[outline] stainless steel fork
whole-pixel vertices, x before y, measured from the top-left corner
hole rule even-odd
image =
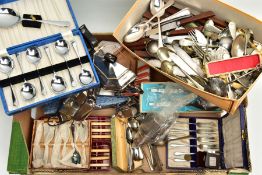
[[[191,38],[193,42],[193,46],[192,47],[195,52],[196,52],[197,56],[198,56],[203,59],[203,62],[207,62],[211,60],[210,57],[209,53],[208,52],[208,47],[206,44],[205,49],[201,46],[198,45],[197,36],[196,38],[195,30],[190,30],[192,31],[188,31],[190,32],[188,33]]]

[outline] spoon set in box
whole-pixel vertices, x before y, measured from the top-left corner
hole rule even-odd
[[[45,1],[39,0],[36,1],[22,0],[7,3],[0,5],[0,83],[1,89],[0,93],[4,106],[5,112],[9,115],[43,104],[51,100],[57,100],[67,96],[99,85],[99,81],[89,54],[82,35],[73,13],[69,2],[65,0],[49,0]]]

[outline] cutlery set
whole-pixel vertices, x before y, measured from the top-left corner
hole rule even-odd
[[[71,121],[58,125],[51,125],[43,120],[36,120],[35,123],[36,130],[34,134],[34,140],[32,146],[33,155],[32,160],[32,164],[34,168],[46,168],[51,167],[64,168],[68,169],[77,167],[80,168],[89,168],[89,153],[90,148],[89,121],[82,121],[81,122]]]
[[[178,118],[173,126],[170,130],[168,137],[168,162],[169,166],[174,168],[189,167],[194,167],[198,165],[197,161],[202,152],[211,153],[215,153],[219,152],[219,140],[218,125],[217,121],[208,119],[194,119]]]
[[[13,106],[19,106],[17,96],[14,91],[13,86],[10,75],[14,69],[18,72],[17,67],[19,68],[24,82],[20,90],[21,95],[24,101],[30,101],[35,97],[37,93],[41,93],[43,97],[47,95],[47,88],[51,88],[53,93],[60,93],[66,90],[69,84],[74,89],[77,85],[78,80],[82,86],[87,86],[92,82],[94,77],[89,69],[83,65],[83,61],[81,60],[77,42],[73,39],[70,43],[64,39],[60,39],[53,44],[53,48],[46,45],[41,47],[32,46],[27,48],[25,52],[16,53],[14,57],[6,56],[0,57],[0,71],[7,76],[10,82],[10,90],[11,90]],[[43,60],[43,54],[45,54],[52,68],[53,74],[53,78],[48,82],[44,82],[41,76],[41,72],[38,65],[42,62],[49,63]],[[54,63],[53,59],[58,56],[61,56],[64,60],[68,74],[70,82],[67,82],[63,76],[59,75],[54,67]],[[71,49],[74,51],[75,55],[79,60],[79,64],[81,65],[81,71],[75,72],[74,73],[78,73],[78,78],[74,77],[73,73],[70,67],[68,62],[69,60],[68,56]],[[39,85],[40,89],[38,90],[33,82],[30,78],[26,77],[25,72],[27,64],[31,64],[35,66],[35,70],[38,75]],[[54,49],[56,55],[51,55],[50,49]],[[22,54],[25,54],[25,58],[27,59],[27,63],[24,59],[22,62]],[[19,65],[15,65],[14,59],[16,59],[16,63]],[[48,85],[48,87],[45,86]]]

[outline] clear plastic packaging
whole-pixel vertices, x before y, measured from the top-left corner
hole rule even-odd
[[[187,91],[179,85],[169,82],[165,86],[161,87],[161,91],[156,91],[156,93],[162,93],[159,97],[158,102],[157,100],[159,110],[156,112],[150,113],[149,112],[141,122],[139,129],[135,137],[135,141],[134,143],[138,146],[149,143],[152,144],[156,143],[161,140],[164,140],[168,133],[170,128],[175,122],[176,116],[176,112],[181,108],[191,102],[197,98],[197,96]]]

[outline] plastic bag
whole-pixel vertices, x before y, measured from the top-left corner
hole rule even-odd
[[[162,87],[154,92],[161,94],[156,94],[157,98],[158,108],[157,112],[148,113],[143,120],[135,137],[134,143],[138,146],[149,143],[153,144],[161,140],[164,140],[168,133],[176,118],[176,113],[181,108],[191,102],[197,98],[197,96],[178,85],[170,82],[171,83],[165,83]]]

